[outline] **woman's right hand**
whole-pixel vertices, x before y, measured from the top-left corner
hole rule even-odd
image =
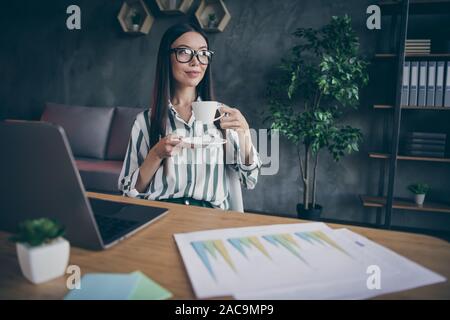
[[[156,145],[155,143],[154,147],[149,151],[154,153],[156,157],[162,160],[175,154],[175,146],[181,142],[181,138],[176,135],[170,134],[165,137],[159,140],[159,141]]]

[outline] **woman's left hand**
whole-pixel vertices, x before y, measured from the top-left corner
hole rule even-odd
[[[220,120],[220,125],[222,129],[233,129],[240,133],[245,133],[249,130],[249,126],[245,118],[238,109],[234,108],[224,105],[218,108],[221,113],[227,113],[228,115],[223,116]]]

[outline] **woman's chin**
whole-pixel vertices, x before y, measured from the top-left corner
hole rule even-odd
[[[200,80],[196,79],[185,79],[187,80],[183,81],[183,84],[188,87],[196,87],[200,82]]]

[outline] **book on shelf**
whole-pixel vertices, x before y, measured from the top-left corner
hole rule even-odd
[[[401,149],[405,155],[416,156],[427,156],[444,157],[446,149],[446,134],[439,133],[417,132],[408,132],[403,136]]]
[[[439,133],[421,132],[408,132],[406,135],[406,137],[416,138],[423,139],[437,139],[446,140],[447,136],[447,134],[443,133]]]
[[[407,39],[405,43],[405,47],[413,47],[418,46],[427,47],[431,47],[431,41],[429,40],[415,40]]]
[[[430,54],[431,50],[431,40],[429,39],[407,39],[405,43],[405,54]]]
[[[430,51],[426,51],[414,50],[406,50],[405,53],[407,55],[427,55],[431,53]]]
[[[405,139],[405,143],[413,144],[417,144],[436,145],[444,145],[444,147],[446,143],[446,139],[434,139],[416,138],[412,138],[410,137]]]
[[[406,43],[431,43],[431,39],[406,39]]]
[[[409,144],[409,143],[405,145],[404,150],[411,151],[424,151],[441,152],[445,152],[445,145],[438,145],[418,144]]]

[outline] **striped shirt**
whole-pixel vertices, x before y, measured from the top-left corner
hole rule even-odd
[[[209,201],[213,207],[225,210],[229,209],[229,184],[225,166],[232,166],[238,173],[241,184],[248,189],[254,189],[261,166],[261,161],[255,147],[252,144],[253,162],[249,166],[245,165],[243,151],[240,150],[239,137],[236,131],[230,129],[226,130],[226,160],[224,156],[224,147],[198,148],[180,148],[177,154],[164,159],[152,179],[146,190],[141,193],[135,189],[140,167],[149,152],[150,110],[148,109],[138,114],[133,125],[124,162],[118,182],[119,190],[126,196],[152,200],[188,197],[200,200]],[[207,134],[222,138],[222,132],[216,128],[214,124],[203,124],[195,120],[194,114],[187,123],[180,117],[173,105],[169,102],[168,120],[166,127],[166,134],[173,133],[183,137],[197,137]]]

